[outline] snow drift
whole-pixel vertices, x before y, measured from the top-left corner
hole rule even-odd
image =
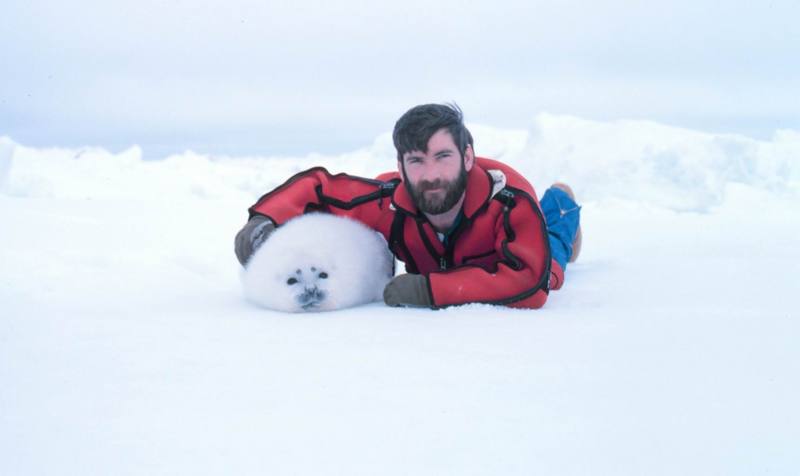
[[[644,121],[597,122],[565,116],[543,114],[536,117],[528,131],[506,130],[471,124],[478,154],[506,161],[531,179],[538,191],[557,180],[567,181],[583,201],[617,198],[635,200],[675,210],[705,211],[723,201],[727,184],[739,183],[778,193],[796,191],[800,177],[800,131],[777,131],[771,140],[763,141],[735,135],[703,133]],[[14,161],[0,161],[7,177],[6,193],[16,196],[63,198],[121,198],[154,199],[178,196],[186,198],[227,199],[251,202],[298,171],[317,165],[326,166],[331,171],[373,176],[397,166],[390,134],[382,134],[369,146],[347,154],[333,155],[310,154],[303,157],[217,157],[188,152],[156,161],[142,161],[142,151],[136,146],[116,154],[98,148],[66,149],[36,149],[20,146],[13,149]]]
[[[643,121],[620,121],[604,123],[563,116],[540,115],[529,133],[526,149],[516,158],[516,163],[526,175],[546,184],[561,179],[575,184],[576,193],[589,199],[620,198],[645,202],[677,210],[704,210],[723,202],[726,184],[741,183],[772,191],[785,191],[789,184],[799,180],[800,131],[777,131],[771,141],[761,141],[737,135],[704,133]]]
[[[9,138],[0,136],[0,191],[3,191],[10,172],[15,145]]]

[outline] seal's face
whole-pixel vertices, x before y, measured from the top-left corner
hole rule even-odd
[[[327,296],[326,287],[326,280],[330,277],[327,271],[318,268],[314,266],[297,269],[287,277],[285,283],[289,288],[294,297],[296,304],[304,311],[313,311],[321,308]]]

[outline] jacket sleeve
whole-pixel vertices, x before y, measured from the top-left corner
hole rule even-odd
[[[375,179],[370,179],[342,174],[332,175],[325,168],[316,167],[297,174],[278,187],[264,195],[249,210],[249,220],[237,234],[235,240],[235,251],[240,264],[245,265],[250,257],[272,231],[292,218],[313,211],[322,211],[355,219],[376,230],[388,237],[389,229],[386,218],[389,205],[394,188],[399,180],[391,173],[384,174]]]
[[[379,211],[388,207],[390,201],[384,198],[391,196],[396,182],[376,179],[371,179],[341,174],[332,175],[325,168],[316,167],[297,174],[278,187],[263,196],[248,210],[251,218],[257,215],[267,217],[278,226],[295,217],[311,211],[323,211],[356,219],[375,229],[374,222],[380,215]]]
[[[436,307],[476,302],[527,308],[539,308],[545,303],[549,290],[551,263],[549,244],[545,222],[538,204],[532,196],[521,190],[506,191],[504,200],[494,200],[491,206],[498,207],[494,233],[494,248],[499,260],[493,273],[479,266],[464,265],[445,271],[429,273],[429,280],[433,301]]]

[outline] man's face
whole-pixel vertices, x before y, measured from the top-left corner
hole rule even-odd
[[[423,212],[433,215],[439,215],[451,210],[459,201],[465,192],[467,180],[467,173],[472,167],[475,159],[469,146],[463,159],[449,131],[443,128],[432,135],[427,145],[427,152],[415,151],[408,152],[403,155],[402,160],[398,165],[408,189],[416,206]]]

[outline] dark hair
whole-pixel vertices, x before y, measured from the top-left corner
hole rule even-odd
[[[446,128],[451,135],[463,158],[468,144],[472,146],[472,136],[463,124],[463,113],[456,103],[451,104],[428,104],[416,106],[408,111],[396,122],[393,133],[393,140],[397,153],[398,160],[402,161],[403,155],[408,152],[418,150],[422,152],[427,152],[427,145],[432,135],[442,128]]]

